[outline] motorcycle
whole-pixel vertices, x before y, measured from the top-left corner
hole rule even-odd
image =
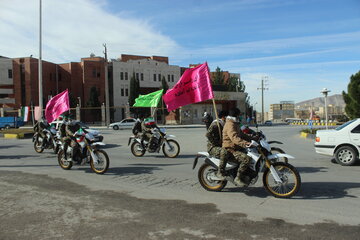
[[[104,174],[108,170],[110,162],[109,158],[107,154],[104,150],[98,148],[98,146],[104,146],[105,143],[96,140],[92,133],[88,132],[84,129],[80,128],[75,134],[76,141],[78,145],[77,150],[73,156],[72,154],[73,150],[73,146],[69,145],[67,149],[66,153],[64,153],[64,145],[62,144],[59,152],[58,153],[58,162],[61,168],[65,170],[70,170],[74,164],[81,165],[90,164],[91,169],[98,174]],[[65,159],[65,154],[67,154],[67,159]]]
[[[46,137],[44,138],[37,132],[34,133],[32,140],[34,143],[34,149],[37,153],[41,153],[46,149],[53,149],[54,153],[58,153],[61,144],[59,132],[54,128],[53,127],[49,129],[44,129],[42,130],[45,134]]]
[[[153,128],[152,130],[153,138],[152,142],[146,141],[142,141],[140,135],[130,137],[128,143],[128,147],[132,141],[131,148],[130,146],[132,154],[136,157],[140,157],[144,155],[146,151],[151,153],[155,152],[159,153],[160,149],[162,148],[163,153],[166,157],[173,158],[177,157],[180,151],[180,147],[177,141],[169,138],[175,138],[175,135],[167,135],[165,128]]]
[[[275,197],[280,198],[289,198],[295,195],[301,187],[301,178],[299,173],[296,168],[288,163],[275,161],[274,160],[281,157],[294,158],[293,156],[281,153],[273,154],[271,152],[271,148],[264,138],[260,138],[259,143],[254,141],[246,148],[247,154],[251,159],[249,167],[244,173],[242,180],[250,185],[253,185],[257,182],[260,172],[263,172],[263,185],[268,192]],[[226,185],[228,181],[232,182],[235,186],[234,178],[236,177],[239,164],[230,162],[227,163],[225,169],[226,179],[222,180],[216,177],[216,175],[220,161],[219,159],[212,157],[206,152],[199,152],[196,157],[193,164],[193,170],[196,166],[199,158],[205,158],[204,163],[200,168],[198,172],[198,180],[203,188],[209,191],[221,191]]]

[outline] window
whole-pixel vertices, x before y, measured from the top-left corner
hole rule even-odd
[[[352,133],[360,133],[360,125],[359,125],[355,127],[351,132]]]
[[[174,75],[171,75],[171,81],[174,82]]]
[[[13,74],[12,69],[8,69],[8,78],[13,78]]]
[[[156,74],[153,75],[153,80],[156,81]]]
[[[96,77],[96,68],[93,68],[92,73],[93,77]]]
[[[122,72],[120,72],[120,80],[124,80],[124,73]]]
[[[170,75],[168,75],[168,82],[170,82]]]
[[[128,80],[128,72],[125,72],[125,80]]]
[[[145,74],[141,73],[141,81],[144,81],[144,75]]]
[[[136,73],[136,80],[139,80],[139,73]]]
[[[121,96],[124,96],[124,88],[121,88]]]
[[[127,87],[125,90],[125,96],[129,96],[129,92]]]
[[[158,81],[161,81],[161,74],[158,74]]]

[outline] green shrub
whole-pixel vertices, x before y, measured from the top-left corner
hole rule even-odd
[[[299,132],[302,132],[312,134],[316,134],[316,131],[320,129],[316,129],[312,128],[313,129],[307,128],[307,129],[303,129]]]

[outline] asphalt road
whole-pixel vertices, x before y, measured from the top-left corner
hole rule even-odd
[[[167,159],[161,154],[147,154],[140,158],[133,157],[127,144],[130,130],[117,131],[101,129],[105,137],[106,150],[110,158],[110,168],[105,175],[95,175],[88,166],[76,166],[70,171],[62,170],[57,163],[56,156],[49,149],[40,154],[35,153],[30,139],[0,139],[0,239],[360,239],[360,213],[359,202],[360,192],[359,165],[351,167],[343,167],[331,162],[329,157],[318,155],[314,152],[313,140],[300,138],[298,132],[301,127],[295,126],[275,126],[261,128],[270,140],[278,140],[285,143],[279,147],[297,158],[289,161],[300,171],[302,179],[302,187],[296,196],[291,199],[276,199],[268,194],[260,181],[254,186],[244,190],[229,183],[221,193],[208,192],[201,187],[197,179],[197,168],[192,170],[194,155],[199,151],[205,151],[205,128],[168,129],[169,134],[175,134],[181,146],[180,156],[175,159]]]

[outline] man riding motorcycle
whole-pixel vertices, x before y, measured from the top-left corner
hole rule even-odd
[[[42,148],[45,142],[46,136],[46,135],[43,130],[49,128],[50,126],[47,121],[43,116],[34,126],[33,128],[35,133],[36,132],[40,135],[43,140],[41,144],[41,146]]]
[[[219,179],[224,180],[225,178],[225,168],[227,161],[231,156],[231,154],[224,148],[222,148],[222,133],[225,122],[226,116],[228,115],[228,111],[220,111],[219,116],[219,122],[220,132],[218,127],[217,120],[214,120],[210,125],[206,134],[206,136],[208,140],[207,146],[207,150],[210,155],[220,159],[220,162],[217,174],[216,175]]]
[[[156,142],[155,144],[156,139],[153,135],[152,130],[154,128],[158,128],[153,118],[151,117],[147,117],[149,118],[145,118],[143,122],[141,123],[142,135],[141,143],[143,144],[144,141],[148,141],[148,149],[146,149],[150,152],[152,151],[155,146],[156,148]]]
[[[250,144],[251,139],[240,130],[239,124],[237,120],[240,114],[240,110],[238,108],[234,108],[229,111],[229,115],[226,120],[223,130],[223,138],[222,147],[223,147],[232,154],[232,158],[240,164],[238,170],[237,175],[234,181],[237,185],[243,187],[248,185],[248,183],[242,179],[244,176],[244,172],[248,167],[251,159],[247,155],[245,151],[246,146]]]
[[[80,122],[73,120],[75,121],[70,121],[65,123],[65,137],[63,137],[64,147],[64,156],[67,161],[67,149],[69,145],[72,147],[72,157],[74,156],[79,147],[78,143],[76,141],[75,135],[76,133],[81,127],[79,123]]]

